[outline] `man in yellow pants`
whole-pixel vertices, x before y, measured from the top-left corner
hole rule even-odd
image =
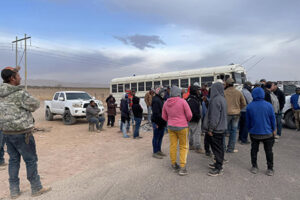
[[[189,106],[185,100],[181,98],[181,90],[176,86],[172,86],[171,91],[170,98],[166,102],[163,107],[162,116],[163,119],[168,122],[168,127],[170,138],[170,157],[173,170],[179,171],[179,175],[183,176],[188,174],[186,168],[187,157],[188,153],[189,145],[188,132],[189,134],[188,123],[192,117],[192,113]],[[180,166],[176,163],[177,149],[178,142],[179,140],[180,162]]]

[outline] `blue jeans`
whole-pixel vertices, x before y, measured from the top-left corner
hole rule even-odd
[[[147,118],[149,123],[153,123],[151,121],[152,110],[152,107],[151,106],[147,106],[147,109],[148,113]]]
[[[5,163],[4,156],[4,149],[5,139],[3,134],[0,130],[0,165]]]
[[[96,128],[99,130],[101,130],[103,127],[103,125],[105,121],[105,117],[99,116],[98,118],[94,117],[90,118],[88,121],[89,123],[93,123],[96,124]]]
[[[247,143],[248,141],[248,128],[246,122],[246,112],[241,112],[240,123],[239,121],[240,126],[239,133],[239,140],[243,143]]]
[[[133,137],[135,138],[139,136],[139,129],[141,124],[142,118],[138,118],[134,117],[135,123],[135,127],[134,136]]]
[[[227,116],[228,124],[228,131],[230,135],[229,134],[229,139],[227,148],[227,152],[233,152],[234,148],[235,150],[236,138],[236,134],[238,126],[239,120],[239,115],[229,115]]]
[[[277,115],[276,113],[276,119],[277,133],[278,136],[281,136],[282,128],[282,123],[281,122],[282,118],[282,114],[280,111]]]
[[[161,151],[161,147],[164,134],[165,128],[160,128],[162,129],[157,128],[157,125],[154,123],[152,123],[153,129],[153,138],[152,142],[153,146],[153,153],[157,153],[157,152]]]
[[[9,155],[9,178],[10,190],[11,194],[16,194],[20,192],[19,185],[19,177],[20,161],[21,155],[26,165],[27,174],[27,178],[31,185],[31,189],[33,193],[34,193],[42,189],[42,185],[40,181],[40,177],[38,173],[37,167],[37,163],[38,159],[36,152],[36,147],[34,138],[31,134],[29,137],[29,141],[28,145],[25,141],[25,134],[18,135],[5,135],[6,143],[7,147],[7,151]]]
[[[127,127],[126,126],[127,133],[130,129],[130,123],[128,120]],[[123,126],[124,122],[123,124],[121,119],[120,130],[122,133],[123,131]]]

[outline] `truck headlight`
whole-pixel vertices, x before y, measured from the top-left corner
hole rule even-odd
[[[81,108],[82,106],[82,104],[75,103],[71,105],[75,108]]]

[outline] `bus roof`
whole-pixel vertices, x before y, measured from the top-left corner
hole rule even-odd
[[[111,83],[127,82],[134,81],[144,81],[150,79],[162,79],[167,78],[165,79],[171,78],[169,77],[174,78],[178,77],[179,78],[183,76],[191,76],[195,75],[200,74],[203,76],[211,74],[228,73],[234,71],[238,71],[245,72],[245,68],[242,66],[238,64],[233,64],[235,65],[231,65],[212,67],[202,68],[190,70],[179,71],[163,73],[150,74],[146,75],[142,75],[125,77],[112,79]]]

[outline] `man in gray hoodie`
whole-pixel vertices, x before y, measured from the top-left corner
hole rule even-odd
[[[213,152],[216,159],[216,162],[212,164],[209,164],[209,167],[213,169],[207,174],[210,176],[215,176],[222,175],[223,173],[224,149],[224,137],[227,126],[227,106],[226,101],[224,95],[224,87],[222,83],[217,82],[212,85],[211,90],[210,96],[210,100],[207,113],[205,116],[203,124],[203,130],[208,133],[211,146]]]

